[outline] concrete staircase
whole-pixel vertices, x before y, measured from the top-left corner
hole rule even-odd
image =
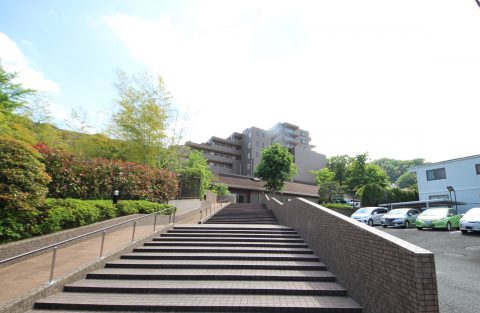
[[[335,277],[313,253],[293,229],[279,225],[272,225],[273,221],[268,219],[268,224],[252,224],[258,217],[269,215],[263,207],[241,206],[237,210],[229,206],[226,212],[216,217],[222,219],[230,216],[235,220],[243,219],[245,223],[236,225],[226,224],[188,225],[178,226],[141,247],[115,261],[108,263],[105,268],[88,274],[85,279],[66,286],[63,292],[38,301],[32,313],[89,311],[184,312],[362,312],[360,306],[347,296],[346,290],[335,282]],[[252,220],[244,220],[239,212],[248,213]]]
[[[263,205],[253,204],[245,203],[247,204],[231,204],[226,207],[207,221],[206,224],[271,224],[278,225],[278,222],[272,212]]]

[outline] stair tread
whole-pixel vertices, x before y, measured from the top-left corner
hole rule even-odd
[[[277,295],[244,295],[237,297],[232,297],[232,295],[206,294],[199,295],[185,294],[173,294],[163,295],[160,297],[156,294],[135,294],[113,293],[63,292],[38,301],[37,304],[46,304],[51,303],[71,305],[86,305],[108,306],[110,309],[123,306],[140,308],[143,307],[147,308],[152,306],[185,307],[208,307],[257,308],[265,307],[272,308],[345,308],[360,309],[360,306],[350,298],[341,296],[299,296]]]
[[[225,236],[220,238],[216,237],[193,236],[177,237],[173,236],[171,237],[161,236],[163,237],[156,237],[155,236],[154,241],[163,241],[161,240],[170,241],[174,241],[182,239],[182,241],[189,239],[204,240],[214,240],[216,241],[221,240],[225,241],[226,240],[241,240],[243,241],[247,239],[252,239],[252,237],[233,237]],[[267,242],[272,242],[284,240],[285,241],[295,241],[302,240],[303,243],[303,239],[299,238],[292,238],[288,237],[286,238],[256,238],[259,239],[264,239],[266,243]]]
[[[240,259],[243,257],[260,257],[283,258],[289,258],[287,257],[296,258],[307,258],[305,259],[319,258],[312,254],[283,253],[278,253],[274,254],[270,253],[263,253],[259,252],[253,253],[232,253],[228,252],[224,253],[219,252],[217,253],[209,253],[207,254],[199,252],[188,253],[170,252],[159,253],[145,252],[135,252],[131,253],[124,254],[124,256],[138,256],[136,257],[145,256],[159,256],[168,257],[166,256],[175,257],[197,256],[199,257],[207,255],[210,256],[215,256],[222,257],[226,256],[231,257],[237,257]]]
[[[269,276],[288,277],[335,277],[333,274],[327,271],[293,270],[262,269],[167,269],[169,270],[161,269],[126,268],[104,268],[91,272],[91,274],[99,274],[114,275],[118,274],[135,275],[163,275],[161,274],[170,275],[188,275],[192,277],[203,275],[211,275],[226,276],[230,275],[243,276],[254,276],[259,277],[267,275]]]
[[[279,253],[283,252],[287,253],[291,252],[293,253],[297,253],[301,252],[306,254],[310,253],[311,255],[312,250],[308,248],[298,248],[262,247],[233,247],[203,246],[183,246],[179,247],[173,246],[144,246],[136,248],[135,247],[135,251],[157,251],[168,250],[169,252],[182,251],[188,252],[188,251],[211,252],[230,252],[250,251],[254,253],[257,252],[264,252]]]
[[[171,240],[167,241],[157,240],[144,243],[147,244],[154,244],[160,246],[167,243],[170,244],[178,244],[195,246],[198,245],[204,245],[206,244],[214,246],[218,244],[240,245],[255,246],[265,244],[274,245],[280,247],[285,246],[283,247],[296,246],[300,245],[309,246],[305,243],[287,243],[279,242],[275,243],[261,242],[235,241],[229,241],[227,242],[220,239],[214,241],[179,241]]]
[[[202,264],[215,266],[216,265],[247,265],[270,266],[280,265],[285,266],[296,266],[300,267],[305,266],[325,266],[325,264],[321,262],[297,261],[284,261],[252,260],[164,260],[160,259],[156,260],[132,259],[119,259],[106,263],[109,264],[176,264],[193,265]]]
[[[193,289],[198,288],[207,289],[211,288],[220,289],[228,289],[232,288],[243,289],[254,289],[293,290],[334,290],[345,291],[345,289],[335,282],[315,282],[293,281],[243,281],[221,280],[212,281],[204,280],[135,280],[131,281],[125,280],[113,280],[91,279],[85,279],[73,283],[66,286],[85,287],[120,288],[162,288]]]

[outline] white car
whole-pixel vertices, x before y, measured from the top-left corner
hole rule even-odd
[[[353,213],[350,217],[358,221],[369,225],[370,226],[377,225],[381,225],[381,217],[389,211],[385,208],[379,207],[366,207],[358,209],[354,214]]]
[[[462,218],[461,217],[459,226],[462,233],[466,233],[469,231],[480,231],[480,208],[472,208],[464,214]]]

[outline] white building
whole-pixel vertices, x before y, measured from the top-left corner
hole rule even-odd
[[[473,207],[480,207],[480,155],[476,155],[467,157],[428,164],[411,168],[410,171],[416,173],[418,182],[419,198],[422,201],[426,200],[449,199],[467,203],[464,205],[458,205],[458,210],[461,214]]]

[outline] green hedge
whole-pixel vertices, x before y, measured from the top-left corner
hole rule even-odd
[[[8,242],[28,238],[34,236],[47,234],[63,230],[82,226],[117,217],[132,214],[147,214],[159,211],[161,214],[168,215],[175,212],[176,208],[171,205],[139,200],[125,200],[121,201],[115,205],[109,200],[92,200],[66,199],[56,199],[48,198],[44,206],[37,211],[31,211],[19,212],[24,214],[29,213],[28,219],[31,225],[25,223],[26,218],[22,216],[21,223],[18,221],[19,215],[7,217],[0,221],[0,242]]]
[[[352,205],[337,203],[325,203],[320,205],[323,206],[327,208],[334,209],[351,209],[352,211],[357,210],[351,206]]]

